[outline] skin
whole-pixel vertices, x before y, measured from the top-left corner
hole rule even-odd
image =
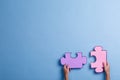
[[[64,65],[64,74],[65,80],[68,80],[68,76],[69,76],[70,69],[68,65]]]
[[[103,62],[105,74],[106,76],[106,80],[110,80],[110,66],[108,62],[106,64],[104,63]],[[64,74],[65,80],[70,80],[68,78],[70,70],[69,66],[68,65],[64,65]]]
[[[106,74],[106,80],[110,80],[110,66],[108,62],[106,64],[104,63],[103,62],[104,66],[104,70]]]

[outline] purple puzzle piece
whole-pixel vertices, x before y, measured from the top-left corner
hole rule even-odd
[[[67,52],[65,55],[65,59],[64,57],[60,58],[62,59],[60,60],[62,65],[67,64],[65,65],[69,65],[70,68],[82,68],[82,65],[85,64],[86,64],[87,60],[87,58],[82,56],[82,53],[80,52],[77,53],[78,57],[77,55],[77,58],[71,58],[70,56],[70,52]]]

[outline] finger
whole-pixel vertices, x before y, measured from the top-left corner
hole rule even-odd
[[[109,68],[110,65],[107,61],[107,65]]]
[[[66,63],[64,66],[64,69],[66,69]]]
[[[106,67],[105,61],[104,63],[103,61],[103,66]]]
[[[69,71],[71,71],[71,68],[69,68]]]
[[[67,68],[70,72],[71,69],[68,64],[67,66]]]
[[[69,65],[67,65],[66,68],[69,69]]]
[[[109,65],[107,61],[106,60],[106,65]]]

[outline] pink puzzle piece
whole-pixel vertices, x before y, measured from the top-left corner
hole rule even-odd
[[[101,49],[103,48],[101,46],[97,46],[97,48],[96,46],[94,50],[96,51],[91,51],[91,56],[95,56],[96,58],[96,62],[92,63],[91,64],[91,68],[96,68],[95,71],[98,72],[103,72],[103,61],[106,65],[106,62],[107,58],[106,60],[107,51]]]
[[[71,58],[70,56],[70,52],[67,52],[65,55],[65,59],[64,57],[60,58],[62,59],[60,60],[62,65],[66,64],[67,65],[71,68],[82,68],[82,64],[86,64],[87,59],[85,58],[87,57],[83,57],[81,52],[78,52],[77,55],[78,55],[77,58]]]

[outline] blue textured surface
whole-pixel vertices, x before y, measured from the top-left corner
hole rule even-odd
[[[108,50],[108,60],[111,66],[111,80],[119,80],[120,76],[119,69],[120,65],[118,61],[120,60],[120,49],[119,51],[120,45],[120,0],[0,0],[0,80],[63,80],[63,76],[61,70],[62,68],[59,63],[59,58],[63,57],[64,53],[69,51],[74,53],[82,50],[84,56],[87,56],[87,63],[82,69],[74,70],[70,71],[70,80],[104,80],[104,73],[99,74],[95,74],[93,69],[89,69],[90,63],[94,61],[94,57],[89,57],[89,53],[95,45],[103,45],[104,49]],[[75,53],[71,55],[75,57]]]

